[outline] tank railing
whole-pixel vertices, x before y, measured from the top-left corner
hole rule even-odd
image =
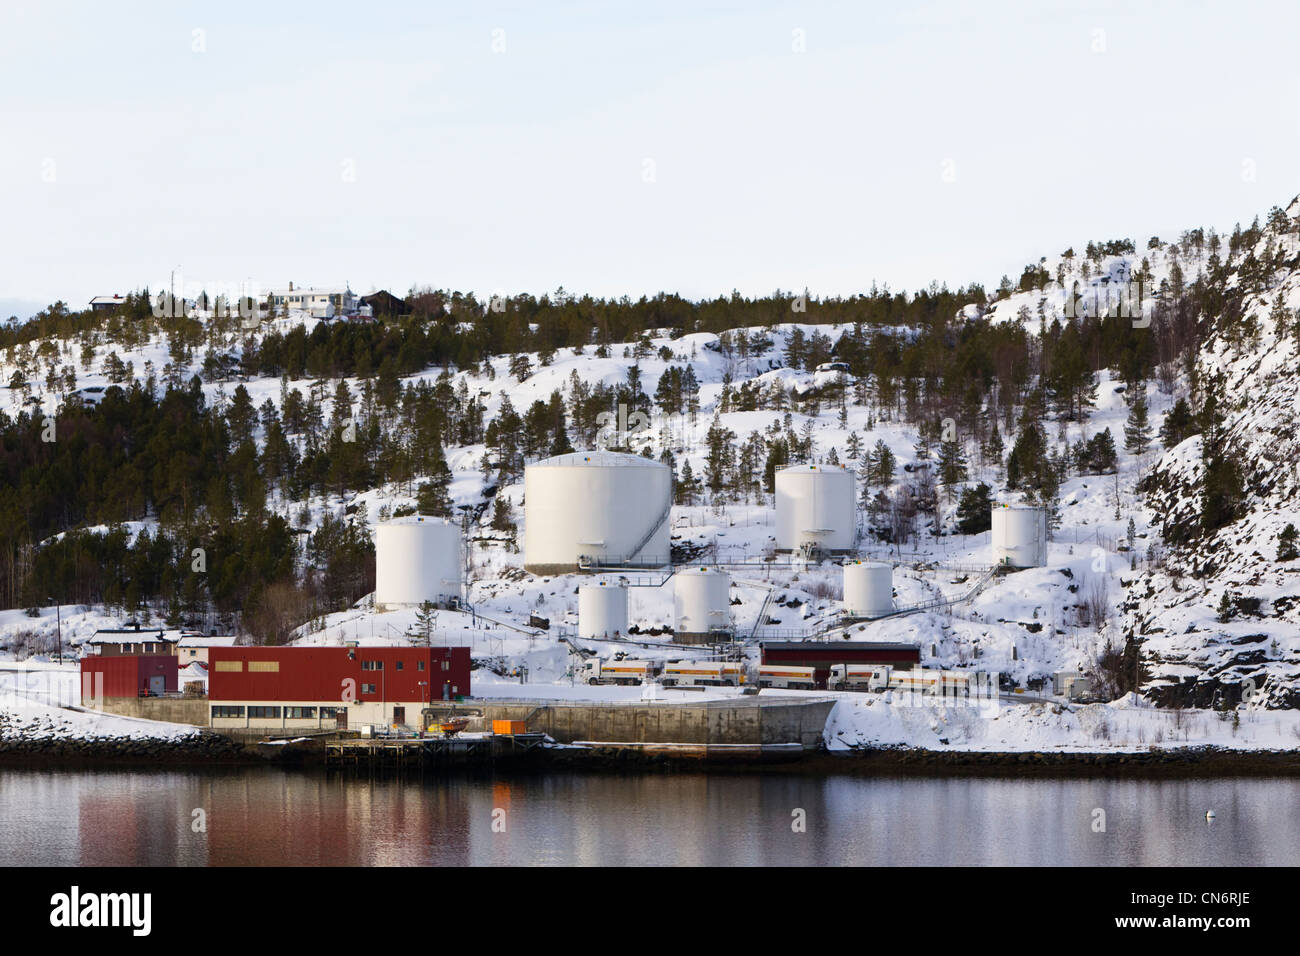
[[[766,619],[769,608],[774,599],[777,590],[776,586],[759,585],[766,587],[767,592],[749,636],[749,640],[754,640],[755,635]]]
[[[754,630],[751,634],[749,640],[758,642],[795,639],[812,640],[818,632],[810,629],[802,628],[761,627]]]
[[[631,554],[636,555],[646,546],[664,524],[669,520],[671,513],[671,500],[665,504],[664,509],[645,534],[631,550]]]
[[[723,551],[683,561],[673,561],[671,557],[638,555],[634,560],[624,556],[602,555],[580,555],[577,562],[580,570],[594,572],[665,570],[694,566],[728,568],[795,568],[807,565],[811,559],[795,553],[730,553]],[[915,552],[902,555],[840,554],[828,554],[821,557],[818,563],[834,565],[855,561],[869,561],[889,564],[895,567],[922,565],[933,568],[962,572],[982,572],[988,569],[988,564],[937,561],[935,556]]]
[[[890,613],[870,618],[873,621],[910,615],[968,602],[978,595],[984,588],[999,572],[1001,566],[995,565],[991,567],[985,566],[981,569],[983,573],[970,590],[962,595],[955,597],[947,597],[943,596],[924,602],[896,609]]]
[[[546,632],[542,629],[501,620],[481,612],[474,605],[467,601],[461,601],[457,610],[468,611],[474,619],[479,619],[495,625],[520,632],[529,637],[536,637]],[[464,629],[468,631],[477,629]]]
[[[578,566],[583,569],[606,569],[613,570],[623,568],[639,570],[659,570],[673,565],[671,555],[646,555],[633,552],[633,556],[584,554],[578,556]]]

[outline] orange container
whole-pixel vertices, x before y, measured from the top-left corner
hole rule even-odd
[[[493,734],[522,734],[527,732],[525,721],[509,720],[493,720]]]

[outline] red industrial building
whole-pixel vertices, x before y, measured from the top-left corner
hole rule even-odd
[[[178,689],[178,659],[174,654],[161,655],[125,655],[103,656],[93,655],[82,657],[80,661],[83,702],[88,698],[137,698],[176,693]]]
[[[766,642],[762,646],[761,663],[808,667],[814,667],[816,686],[824,690],[832,666],[839,664],[887,664],[897,669],[906,670],[920,666],[920,646],[911,644],[831,641]]]
[[[345,727],[364,724],[407,726],[422,729],[422,710],[429,702],[461,698],[470,694],[470,652],[468,647],[231,647],[209,648],[208,692],[211,724],[215,729],[244,727],[302,729]]]

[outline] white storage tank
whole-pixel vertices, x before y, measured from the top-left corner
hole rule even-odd
[[[624,584],[599,581],[594,583],[581,585],[578,590],[578,635],[583,638],[610,638],[615,636],[626,637],[628,630],[628,588]]]
[[[601,451],[571,453],[525,466],[524,529],[525,568],[535,573],[550,574],[577,570],[580,556],[587,555],[612,566],[663,566],[671,561],[669,516],[672,491],[672,471],[661,462],[635,455]]]
[[[441,518],[416,516],[379,523],[376,528],[376,580],[375,603],[377,608],[420,604],[427,601],[438,605],[461,599],[462,565],[461,533],[457,526]]]
[[[1015,568],[1044,567],[1047,562],[1047,528],[1046,513],[1042,508],[1024,505],[995,505],[992,510],[992,546],[994,563]]]
[[[892,568],[891,564],[880,562],[855,561],[845,564],[843,570],[843,600],[846,614],[857,617],[877,617],[891,613],[894,609],[893,601]]]
[[[730,633],[732,625],[730,598],[730,575],[717,569],[703,567],[680,571],[674,577],[674,641],[678,643],[702,643],[720,638],[719,632]]]
[[[854,473],[851,469],[829,464],[803,464],[780,469],[775,476],[776,537],[778,550],[796,552],[811,546],[829,552],[848,552],[856,546],[856,502]]]

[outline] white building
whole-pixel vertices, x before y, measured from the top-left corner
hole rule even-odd
[[[291,310],[303,310],[313,317],[326,319],[342,316],[357,314],[361,311],[361,304],[358,296],[348,287],[296,288],[291,282],[287,289],[273,290],[268,295],[269,305],[274,314],[280,314],[286,307]]]
[[[200,662],[206,665],[208,661],[208,650],[212,647],[230,647],[235,646],[236,636],[206,636],[199,634],[187,634],[180,639],[177,646],[178,666],[183,668],[194,662]]]

